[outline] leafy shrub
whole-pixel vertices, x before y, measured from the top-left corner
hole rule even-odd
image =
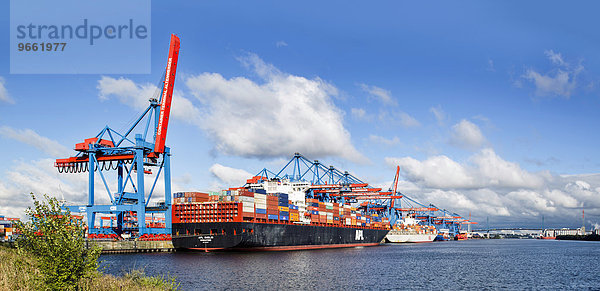
[[[15,244],[19,252],[32,254],[37,260],[38,268],[42,275],[43,284],[52,290],[66,290],[73,289],[81,279],[98,276],[98,259],[101,249],[87,249],[85,245],[85,225],[81,219],[73,218],[68,210],[62,210],[57,199],[44,195],[45,201],[38,200],[35,195],[31,193],[34,204],[33,208],[29,208],[25,211],[29,221],[16,223],[20,233]]]

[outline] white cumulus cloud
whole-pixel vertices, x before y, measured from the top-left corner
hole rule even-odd
[[[483,145],[486,140],[478,126],[471,122],[467,120],[463,119],[452,127],[452,131],[450,139],[450,143],[466,149],[474,149],[478,148]]]
[[[123,78],[115,78],[104,76],[98,81],[97,89],[99,90],[99,98],[102,100],[108,100],[112,96],[117,97],[119,101],[138,110],[142,110],[149,106],[149,99],[154,98],[159,99],[161,91],[162,90],[152,83],[138,84],[129,79]],[[173,96],[171,111],[173,117],[191,124],[200,124],[199,120],[200,116],[199,109],[188,99],[184,97],[180,90],[175,90]]]
[[[5,82],[4,78],[0,77],[0,101],[1,101],[12,104],[14,103],[14,101],[10,96],[5,86]]]
[[[577,77],[585,68],[580,64],[576,65],[572,65],[564,60],[563,56],[559,53],[550,50],[544,52],[552,64],[556,66],[554,69],[546,73],[541,73],[534,69],[530,68],[526,70],[522,77],[523,78],[532,82],[536,88],[536,95],[541,96],[560,96],[568,98],[573,94],[577,86]]]
[[[16,140],[34,147],[42,151],[51,156],[56,157],[67,155],[69,152],[66,147],[57,142],[46,137],[40,135],[31,129],[15,129],[11,127],[7,126],[0,126],[0,135],[8,138]]]
[[[543,178],[537,175],[532,174],[524,170],[516,163],[507,161],[498,156],[492,148],[486,148],[477,153],[469,159],[474,167],[473,176],[477,177],[480,182],[479,184],[485,186],[495,186],[519,188],[536,188],[542,186]]]
[[[470,211],[480,221],[489,215],[497,223],[503,221],[508,224],[513,223],[533,226],[531,221],[541,219],[542,214],[546,218],[547,226],[554,227],[570,226],[565,223],[577,222],[583,207],[590,218],[600,214],[600,174],[557,176],[545,171],[533,173],[522,169],[518,163],[507,161],[496,154],[494,150],[487,148],[479,151],[463,162],[457,162],[444,155],[433,156],[421,161],[410,157],[395,158],[389,157],[384,160],[390,166],[400,165],[403,177],[408,181],[399,184],[399,190],[412,198],[457,212],[464,216]]]
[[[459,189],[470,189],[492,187],[515,188],[524,188],[528,189],[542,187],[544,180],[544,176],[530,173],[524,170],[516,163],[507,161],[498,156],[493,149],[487,148],[482,150],[470,157],[468,162],[463,164],[457,162],[444,155],[433,156],[423,161],[419,161],[410,157],[398,158],[386,157],[386,163],[391,166],[399,165],[405,176],[411,181],[415,181],[428,188]]]
[[[437,107],[432,107],[430,108],[430,112],[433,114],[437,121],[439,125],[443,125],[445,121],[446,117],[446,113],[443,110],[439,104]]]
[[[351,113],[355,118],[360,119],[364,118],[366,115],[366,111],[364,109],[360,108],[351,108]]]
[[[86,205],[88,198],[88,173],[59,173],[54,166],[55,159],[41,159],[30,161],[18,161],[8,167],[0,174],[4,177],[0,180],[0,202],[0,213],[5,215],[24,218],[24,210],[33,204],[29,193],[34,193],[37,197],[47,194],[60,200],[64,199],[66,205]],[[95,204],[110,204],[110,199],[100,175],[96,172],[95,185]],[[155,186],[151,200],[151,204],[160,200],[164,200],[164,182],[162,173]],[[117,180],[116,171],[103,171],[105,177],[112,194],[117,188]],[[155,169],[153,174],[146,176],[145,183],[146,192],[152,188],[157,172]],[[172,186],[173,191],[184,190],[190,189],[179,184],[180,177],[173,177]],[[125,191],[134,192],[130,182]]]
[[[262,82],[258,83],[244,77],[237,77],[228,79],[217,73],[205,73],[187,78],[186,84],[191,92],[203,105],[201,126],[215,142],[217,150],[226,154],[260,158],[289,156],[296,151],[312,157],[335,156],[362,163],[367,159],[353,147],[350,134],[343,124],[343,112],[333,104],[332,97],[339,95],[336,87],[318,78],[309,79],[285,73],[265,62],[254,54],[249,54],[239,60],[260,77]]]
[[[557,65],[562,66],[567,64],[563,59],[562,55],[560,53],[556,53],[552,50],[548,50],[544,52],[546,53],[545,54],[553,64]]]
[[[225,184],[225,187],[239,187],[245,184],[247,179],[251,178],[253,175],[246,171],[245,170],[229,167],[216,163],[211,166],[209,170],[215,177]]]
[[[3,177],[0,181],[0,200],[8,203],[0,203],[0,212],[8,216],[14,216],[24,218],[24,210],[33,204],[29,193],[33,193],[40,197],[44,194],[66,200],[73,203],[83,203],[86,201],[87,185],[87,174],[71,174],[60,176],[55,168],[53,159],[42,159],[35,161],[19,162],[2,173]],[[100,184],[97,184],[98,187],[104,187]]]
[[[415,127],[417,127],[421,125],[420,122],[410,115],[404,112],[399,112],[398,115],[401,125],[406,128]]]
[[[392,97],[391,92],[382,88],[365,84],[359,84],[362,90],[368,93],[370,97],[375,99],[381,102],[381,103],[390,105],[391,104],[396,104],[396,102]]]
[[[390,139],[381,136],[375,135],[370,135],[369,137],[369,141],[380,144],[385,144],[383,145],[391,146],[396,145],[400,143],[400,139],[398,137],[394,137]]]
[[[410,181],[415,182],[427,187],[434,188],[442,188],[446,189],[457,188],[472,188],[475,184],[475,178],[461,165],[446,156],[441,155],[439,156],[434,156],[422,162],[410,157],[396,158],[387,157],[385,160],[387,164],[392,166],[399,165],[404,176]]]
[[[536,87],[536,94],[540,96],[555,95],[567,97],[571,97],[570,96],[575,88],[576,84],[571,73],[558,69],[553,75],[549,74],[541,74],[532,69],[528,69],[523,77],[527,79],[534,83]]]

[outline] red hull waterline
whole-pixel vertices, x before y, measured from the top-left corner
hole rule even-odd
[[[243,251],[281,251],[304,250],[321,249],[338,248],[361,247],[376,246],[381,244],[377,243],[359,243],[357,244],[342,244],[320,245],[310,245],[288,246],[277,246],[267,247],[245,248],[237,248],[233,249],[223,248],[190,248],[191,250],[211,252],[209,251],[224,251],[228,250]]]
[[[555,237],[543,237],[542,235],[541,239],[545,239],[554,240],[557,238]]]

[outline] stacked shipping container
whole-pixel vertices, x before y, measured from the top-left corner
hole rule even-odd
[[[361,214],[357,209],[350,206],[331,202],[321,202],[316,199],[306,199],[306,204],[302,201],[290,201],[287,193],[268,193],[261,189],[251,189],[239,188],[226,190],[221,192],[206,193],[196,192],[183,192],[175,193],[175,203],[173,207],[173,223],[228,222],[237,222],[246,221],[280,223],[306,223],[324,225],[352,227],[365,227],[389,229],[389,221],[385,218],[381,218],[376,215],[369,216]]]

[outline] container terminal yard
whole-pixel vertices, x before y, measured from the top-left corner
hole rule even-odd
[[[215,251],[220,250],[284,250],[372,246],[385,242],[396,243],[416,243],[489,237],[489,231],[471,232],[471,226],[476,223],[454,212],[429,204],[421,203],[397,190],[401,167],[397,167],[392,185],[386,189],[375,187],[344,170],[329,166],[296,153],[282,169],[274,171],[264,168],[240,186],[216,192],[191,191],[171,193],[171,148],[167,146],[166,139],[181,40],[175,35],[171,35],[168,58],[161,90],[150,97],[148,106],[126,131],[121,133],[108,126],[102,128],[98,134],[75,145],[76,156],[56,160],[55,166],[61,174],[88,173],[88,202],[84,205],[68,205],[62,206],[86,221],[89,243],[101,246],[105,252],[137,252],[183,250]],[[585,229],[539,229],[539,238],[552,239],[562,236],[585,236]],[[5,240],[10,240],[15,232],[12,219],[0,217],[0,229]],[[95,202],[102,191],[111,203],[102,205]],[[96,189],[97,177],[101,180],[104,190]],[[156,187],[159,182],[163,184],[160,191]]]
[[[205,193],[194,191],[171,193],[171,148],[167,146],[166,139],[181,40],[172,34],[162,90],[149,98],[148,107],[123,134],[108,126],[104,127],[98,134],[75,145],[76,156],[56,160],[55,166],[60,174],[88,173],[88,201],[86,205],[69,205],[64,208],[82,214],[87,222],[89,239],[102,240],[172,241],[174,248],[204,250],[247,249],[274,250],[378,245],[382,241],[396,242],[430,242],[434,240],[468,239],[465,227],[475,223],[455,213],[430,204],[423,204],[397,191],[400,167],[397,168],[393,184],[387,189],[375,187],[349,173],[307,158],[297,152],[279,172],[263,169],[243,186],[216,192]],[[97,204],[96,199],[99,192],[104,192],[111,204]],[[94,189],[99,177],[105,191]],[[162,194],[156,187],[159,182],[163,183]]]

